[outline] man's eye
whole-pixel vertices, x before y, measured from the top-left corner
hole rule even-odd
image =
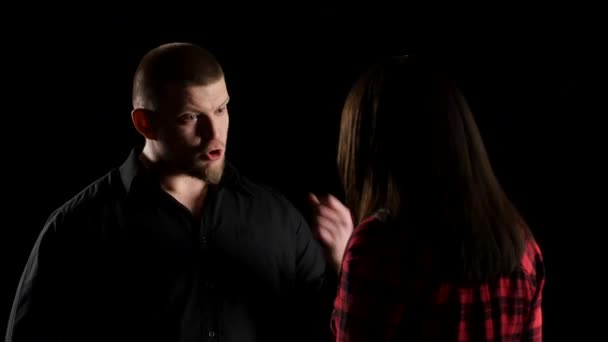
[[[195,114],[186,114],[182,116],[184,120],[187,120],[188,121],[197,119],[197,115]]]
[[[222,113],[226,111],[226,106],[222,106],[224,107],[220,107],[217,111],[218,113]]]

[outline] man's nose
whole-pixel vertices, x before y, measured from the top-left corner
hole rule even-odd
[[[197,122],[197,126],[198,134],[205,140],[210,140],[216,137],[217,133],[218,133],[217,124],[213,119],[205,115],[200,115]]]

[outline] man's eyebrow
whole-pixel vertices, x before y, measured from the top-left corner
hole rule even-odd
[[[226,105],[230,101],[230,97],[228,96],[226,100],[219,106],[217,107],[220,108]]]
[[[183,111],[188,112],[202,113],[201,111],[193,106],[189,105],[186,105],[183,109]],[[228,97],[222,104],[216,107],[215,111],[220,108],[224,106],[230,101],[230,97]]]

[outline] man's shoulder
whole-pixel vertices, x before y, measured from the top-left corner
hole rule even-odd
[[[271,211],[277,214],[282,213],[286,215],[299,215],[300,213],[294,204],[284,192],[277,186],[261,180],[255,179],[241,173],[237,173],[236,169],[231,169],[232,177],[237,176],[238,181],[234,182],[231,189],[237,193],[239,197],[245,198],[255,209],[266,212]]]
[[[247,193],[253,197],[258,198],[262,197],[269,200],[274,201],[283,202],[287,201],[286,196],[275,186],[258,180],[254,180],[246,176],[241,176],[241,185],[245,191]]]
[[[265,200],[275,203],[283,204],[289,202],[287,198],[278,187],[262,181],[254,179],[240,171],[234,164],[228,162],[226,169],[226,177],[227,179],[225,183],[231,189],[238,190],[240,194],[250,197],[256,201]]]
[[[253,179],[245,176],[241,176],[241,180],[240,189],[238,197],[246,203],[247,210],[241,211],[241,218],[249,222],[253,222],[262,223],[266,229],[273,229],[274,232],[283,231],[298,234],[303,227],[308,227],[308,222],[305,217],[304,213],[293,201],[288,195],[277,186],[263,181]]]
[[[96,179],[92,181],[71,197],[66,200],[51,213],[47,220],[46,225],[55,225],[78,218],[85,218],[98,212],[103,211],[103,209],[119,200],[123,196],[125,192],[120,179],[119,169],[115,167]]]

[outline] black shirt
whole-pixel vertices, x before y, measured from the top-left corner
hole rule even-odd
[[[228,162],[221,183],[210,188],[204,203],[202,220],[197,221],[186,208],[161,189],[158,183],[144,172],[138,161],[139,149],[133,149],[124,163],[90,185],[55,211],[48,219],[32,251],[19,284],[7,332],[7,341],[239,341],[318,341],[323,338],[316,334],[327,333],[332,298],[335,293],[335,276],[325,261],[321,247],[311,236],[310,228],[300,213],[280,194],[267,187],[255,184],[241,175]]]

